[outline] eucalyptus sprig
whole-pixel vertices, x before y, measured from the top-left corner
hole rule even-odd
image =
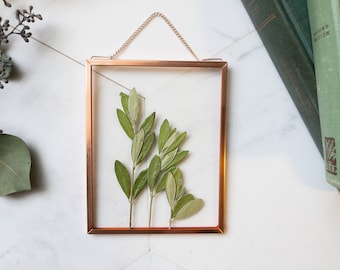
[[[32,35],[29,24],[33,23],[37,20],[43,20],[42,16],[33,12],[33,6],[29,6],[29,9],[16,10],[16,17],[17,21],[16,25],[12,26],[11,27],[9,19],[4,20],[0,16],[0,52],[1,56],[0,59],[0,89],[4,88],[3,83],[7,83],[9,75],[12,69],[11,58],[6,55],[2,50],[2,45],[9,42],[9,37],[13,35],[17,35],[21,36],[24,41],[28,42]],[[11,8],[11,4],[7,1],[3,0],[3,4],[7,7]]]
[[[131,140],[131,153],[132,167],[130,172],[123,163],[116,159],[114,167],[117,179],[123,191],[127,197],[130,205],[129,227],[132,228],[132,219],[133,205],[138,196],[146,186],[147,182],[147,170],[141,171],[135,179],[135,172],[138,165],[147,158],[154,144],[155,138],[155,134],[152,130],[155,122],[155,112],[151,113],[139,126],[140,120],[140,99],[135,89],[132,89],[129,95],[122,93],[120,93],[123,110],[117,108],[117,115],[119,122],[126,134]]]

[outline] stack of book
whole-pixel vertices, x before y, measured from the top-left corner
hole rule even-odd
[[[339,28],[340,22],[340,5],[338,0],[242,0],[245,7],[261,39],[297,108],[317,147],[325,160],[326,176],[328,182],[340,190],[340,178],[337,171],[337,156],[336,147],[340,142],[340,89],[336,89],[340,82],[340,32]]]

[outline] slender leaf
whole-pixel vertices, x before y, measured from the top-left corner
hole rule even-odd
[[[204,203],[202,199],[193,199],[195,200],[191,200],[185,204],[181,207],[173,218],[178,220],[179,219],[184,219],[192,216],[198,212],[200,211],[204,204]]]
[[[139,97],[135,89],[136,88],[133,88],[130,93],[128,100],[128,107],[129,117],[133,125],[136,124],[139,114],[140,104],[139,103]]]
[[[182,186],[179,186],[177,182],[176,183],[176,187],[177,187],[175,200],[177,201],[181,199],[186,193],[186,188]]]
[[[137,177],[133,187],[133,199],[136,199],[141,192],[143,191],[146,186],[147,182],[147,170],[142,170]]]
[[[154,125],[155,117],[156,113],[154,112],[148,116],[144,121],[141,126],[142,130],[143,129],[145,134],[149,133]]]
[[[164,170],[168,169],[169,168],[173,167],[177,165],[186,158],[189,152],[190,151],[184,150],[186,151],[181,151],[176,153],[176,155],[172,161],[168,164],[165,167],[164,165]]]
[[[177,152],[177,149],[176,149],[171,152],[167,154],[162,158],[161,159],[161,169],[164,170],[169,167],[168,165],[173,161],[176,156]]]
[[[125,166],[119,161],[117,160],[116,159],[114,167],[115,169],[115,173],[118,181],[123,191],[129,200],[130,197],[131,191],[131,181],[129,173]]]
[[[128,100],[129,96],[126,94],[122,92],[120,94],[121,99],[121,103],[124,111],[127,115],[129,114],[128,107]]]
[[[175,138],[171,144],[172,145],[167,146],[165,153],[165,154],[168,153],[173,150],[177,148],[181,145],[185,138],[187,134],[186,132],[183,132],[179,134],[176,134]]]
[[[161,157],[168,153],[167,149],[172,145],[176,138],[178,134],[179,133],[175,130],[177,129],[173,129],[169,135],[169,136],[165,144],[162,149],[160,154],[161,156]]]
[[[174,205],[175,201],[176,191],[176,183],[174,178],[171,172],[167,174],[166,187],[166,193],[167,199],[169,203],[171,210],[173,210]]]
[[[177,185],[182,186],[183,184],[183,177],[182,173],[180,169],[176,167],[172,167],[175,168],[172,171],[174,177],[176,181]]]
[[[165,144],[169,137],[170,132],[170,128],[169,123],[167,119],[165,119],[162,123],[160,129],[158,141],[158,151],[160,154]]]
[[[195,199],[193,195],[191,194],[186,194],[184,195],[183,195],[181,199],[177,202],[174,208],[174,216],[176,216],[178,212],[184,205],[190,201]]]
[[[134,131],[131,123],[129,118],[128,117],[122,110],[118,109],[117,110],[117,116],[121,126],[129,138],[132,139],[134,138]]]
[[[144,138],[144,132],[142,128],[135,136],[132,142],[131,155],[133,163],[136,165],[137,161],[137,159],[140,153],[143,146]]]
[[[159,156],[157,155],[155,155],[152,159],[149,166],[147,174],[148,184],[150,191],[153,191],[155,185],[161,169],[161,161]]]
[[[180,169],[175,167],[170,167],[169,169],[165,170],[165,171],[162,175],[160,179],[160,180],[157,185],[156,192],[157,193],[164,191],[165,189],[166,184],[167,176],[168,173],[172,173],[176,181],[177,184],[178,182],[181,186],[183,182],[183,180],[182,173]],[[181,181],[179,180],[180,178],[181,180]]]
[[[154,144],[155,138],[155,134],[153,133],[149,134],[145,136],[142,148],[138,157],[137,161],[137,165],[145,159],[151,151],[152,148]]]

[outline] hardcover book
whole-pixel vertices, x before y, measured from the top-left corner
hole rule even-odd
[[[316,145],[322,154],[322,150],[321,133],[315,75],[307,5],[306,0],[242,0],[243,3],[263,43],[298,110]]]
[[[340,189],[340,177],[337,167],[337,163],[340,158],[338,148],[340,144],[340,88],[339,90],[340,81],[340,4],[338,0],[330,0],[326,1],[320,0],[308,0],[308,5],[314,55],[320,114],[325,167],[327,181],[332,185]]]

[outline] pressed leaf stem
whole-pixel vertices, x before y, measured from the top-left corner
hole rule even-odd
[[[148,226],[151,227],[152,212],[153,204],[154,195],[152,192],[150,195],[149,213],[149,217]]]
[[[133,186],[134,182],[135,168],[136,168],[135,163],[132,168],[131,178],[130,195],[129,201],[130,203],[129,223],[129,228],[132,228],[132,220],[133,204]]]

